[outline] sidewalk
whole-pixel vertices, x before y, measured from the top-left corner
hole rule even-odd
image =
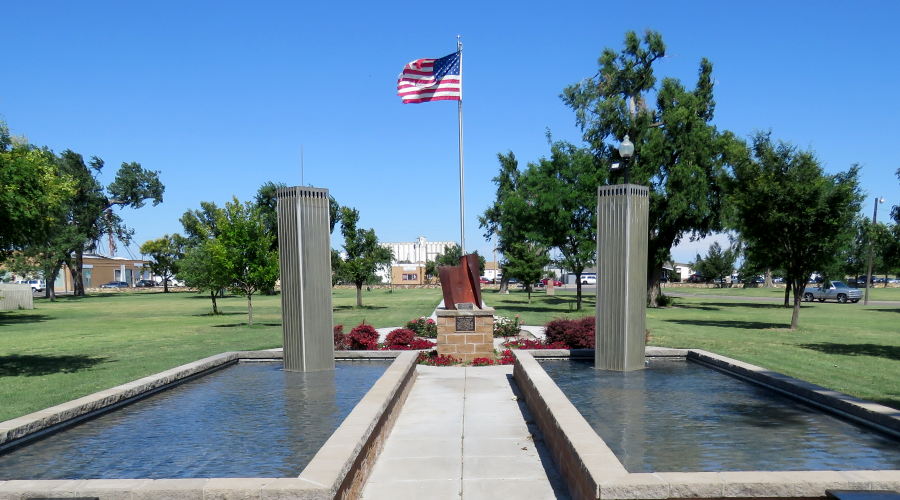
[[[362,498],[368,500],[395,500],[399,498],[460,499],[480,499],[509,498],[538,499],[568,498],[566,491],[541,443],[534,441],[526,419],[530,419],[524,404],[513,394],[512,366],[480,367],[441,367],[417,366],[418,377],[363,491]]]

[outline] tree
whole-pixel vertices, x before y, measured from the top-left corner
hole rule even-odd
[[[153,274],[163,278],[164,293],[168,293],[168,283],[179,271],[180,261],[184,255],[186,239],[177,233],[170,236],[167,234],[160,238],[153,240],[149,240],[140,246],[140,252],[149,256],[150,260],[147,265]]]
[[[732,274],[737,255],[732,249],[722,249],[718,242],[714,242],[710,247],[705,258],[702,258],[698,253],[695,260],[690,266],[707,279],[718,280],[719,284],[724,283],[724,278]]]
[[[526,201],[522,215],[527,220],[525,224],[527,239],[541,243],[545,247],[557,248],[562,256],[559,263],[576,275],[577,299],[577,309],[581,310],[582,302],[581,273],[596,261],[596,232],[597,186],[607,178],[608,169],[598,167],[595,158],[588,149],[580,148],[566,142],[551,143],[551,156],[529,166],[520,179],[521,190]]]
[[[678,79],[665,78],[657,88],[653,64],[666,54],[665,45],[659,32],[647,31],[642,40],[632,31],[625,34],[624,49],[620,52],[605,48],[599,59],[599,70],[596,75],[566,88],[562,96],[565,103],[575,111],[577,124],[581,127],[585,140],[601,165],[618,161],[617,145],[627,134],[636,148],[628,164],[633,182],[650,187],[648,270],[648,302],[651,307],[657,306],[660,294],[659,281],[664,263],[670,260],[670,249],[686,236],[701,237],[722,228],[723,182],[727,165],[738,159],[733,156],[743,150],[729,132],[720,133],[711,123],[714,113],[712,64],[704,58],[700,61],[697,84],[693,90],[687,90]],[[655,106],[647,103],[655,93]]]
[[[348,207],[341,207],[341,230],[344,240],[344,252],[347,257],[339,262],[338,272],[343,280],[353,283],[356,287],[356,307],[362,307],[362,285],[377,279],[376,273],[379,268],[390,265],[393,256],[391,250],[380,245],[373,229],[358,229],[357,225],[359,218],[358,210]]]
[[[525,228],[521,216],[525,207],[525,202],[518,192],[521,173],[518,168],[518,162],[513,152],[505,154],[498,153],[497,157],[500,164],[500,172],[492,180],[497,186],[495,202],[479,217],[479,226],[485,230],[484,236],[488,239],[496,238],[496,249],[501,252],[502,257],[501,268],[504,272],[501,277],[499,293],[507,293],[509,276],[505,268],[507,259],[506,254],[510,252],[513,244],[524,239]]]
[[[35,147],[22,140],[14,140],[4,122],[0,122],[0,222],[0,263],[13,252],[29,245],[44,245],[47,237],[59,223],[64,209],[70,202],[75,190],[74,181],[67,173],[60,170],[55,157],[51,151]]]
[[[537,243],[526,241],[521,241],[511,245],[507,254],[505,254],[506,262],[506,266],[504,269],[504,274],[508,274],[512,277],[519,279],[527,291],[529,304],[531,301],[531,296],[533,289],[534,283],[541,279],[544,267],[549,264],[550,260],[547,248]]]
[[[462,255],[462,251],[459,245],[454,244],[446,248],[445,251],[437,255],[433,261],[426,262],[426,274],[436,277],[439,273],[438,268],[445,266],[458,266]],[[483,275],[485,267],[485,259],[476,250],[474,253],[478,258],[479,264],[479,275]]]
[[[138,162],[123,162],[116,174],[114,181],[104,190],[98,179],[105,165],[102,159],[95,156],[90,159],[89,166],[85,164],[81,155],[67,149],[61,156],[61,165],[76,179],[78,193],[71,206],[72,219],[71,223],[81,233],[83,241],[73,250],[74,256],[69,262],[73,275],[74,295],[84,295],[83,276],[83,251],[96,248],[97,241],[104,234],[108,235],[111,253],[115,249],[114,240],[130,243],[134,231],[126,226],[121,216],[112,209],[116,207],[123,208],[127,206],[135,209],[143,207],[148,200],[155,206],[162,202],[164,187],[159,178],[159,172],[144,169]]]
[[[219,233],[216,239],[222,248],[223,267],[222,271],[227,279],[232,291],[247,298],[248,318],[248,327],[253,325],[252,297],[256,292],[273,288],[278,276],[278,254],[272,247],[273,235],[267,231],[264,219],[259,209],[252,202],[242,203],[235,197],[232,201],[227,203],[217,218],[216,225]]]
[[[811,151],[801,151],[787,143],[773,144],[770,133],[757,133],[752,140],[752,158],[735,164],[733,194],[735,216],[732,221],[741,236],[756,252],[754,259],[770,268],[783,268],[793,292],[792,330],[798,328],[800,303],[807,279],[813,271],[826,270],[834,265],[842,248],[849,244],[854,232],[852,215],[859,212],[861,200],[858,183],[858,167],[854,165],[847,171],[827,176]]]
[[[215,239],[209,239],[192,248],[188,249],[184,256],[179,262],[179,275],[189,287],[196,288],[200,293],[207,292],[212,302],[212,315],[219,314],[216,300],[221,291],[230,285],[227,275],[222,271],[226,268],[224,247]]]

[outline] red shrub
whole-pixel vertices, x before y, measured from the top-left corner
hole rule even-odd
[[[576,320],[560,319],[554,320],[548,323],[545,331],[546,339],[545,343],[550,344],[558,342],[564,343],[569,349],[590,348],[595,348],[595,318],[590,316]]]
[[[417,350],[430,348],[436,346],[436,343],[430,341],[426,339],[418,338],[414,338],[412,342],[410,342],[409,347],[411,349]]]
[[[347,350],[347,336],[343,332],[343,324],[338,324],[333,327],[334,345],[334,350]]]
[[[500,365],[511,365],[515,363],[515,359],[510,349],[506,349],[501,353],[501,357],[499,361]]]
[[[472,360],[472,366],[489,366],[494,365],[495,361],[493,359],[485,357],[479,357]]]
[[[351,330],[347,337],[350,350],[372,350],[376,349],[379,336],[377,332],[373,326],[362,323]]]
[[[403,328],[399,328],[392,331],[387,334],[385,343],[389,346],[408,346],[415,338],[415,333],[411,330]]]
[[[420,352],[417,358],[417,362],[420,364],[435,366],[447,366],[459,364],[460,360],[450,355],[438,355],[436,350],[428,352]]]

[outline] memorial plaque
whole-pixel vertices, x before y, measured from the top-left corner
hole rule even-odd
[[[455,318],[455,330],[458,332],[475,332],[475,316],[462,316]]]

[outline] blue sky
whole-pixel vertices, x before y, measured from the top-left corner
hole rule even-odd
[[[300,184],[300,148],[304,146],[304,183],[328,188],[340,203],[360,209],[362,227],[373,227],[382,241],[411,241],[421,234],[430,240],[459,239],[456,102],[403,105],[395,94],[397,74],[410,59],[444,56],[454,50],[457,33],[463,36],[467,248],[491,254],[476,219],[493,200],[498,152],[514,151],[522,165],[549,153],[544,131],[549,128],[555,138],[580,142],[573,114],[557,97],[565,86],[595,73],[597,58],[604,47],[620,48],[625,30],[660,30],[669,50],[657,74],[679,78],[692,87],[701,56],[714,62],[716,113],[714,123],[745,138],[757,130],[771,129],[775,137],[815,151],[830,173],[858,162],[863,166],[864,213],[871,217],[873,196],[885,196],[879,220],[900,200],[898,140],[900,136],[900,67],[897,63],[899,2],[690,2],[687,8],[680,2],[470,2],[381,5],[377,2],[102,2],[9,2],[3,9],[6,60],[0,73],[0,119],[33,143],[102,157],[107,164],[104,180],[108,184],[121,161],[134,161],[159,172],[166,187],[164,204],[121,213],[135,233],[136,244],[181,229],[178,217],[204,200],[222,204],[233,196],[247,201],[266,180]],[[673,253],[677,261],[689,260],[709,243],[682,244]]]

